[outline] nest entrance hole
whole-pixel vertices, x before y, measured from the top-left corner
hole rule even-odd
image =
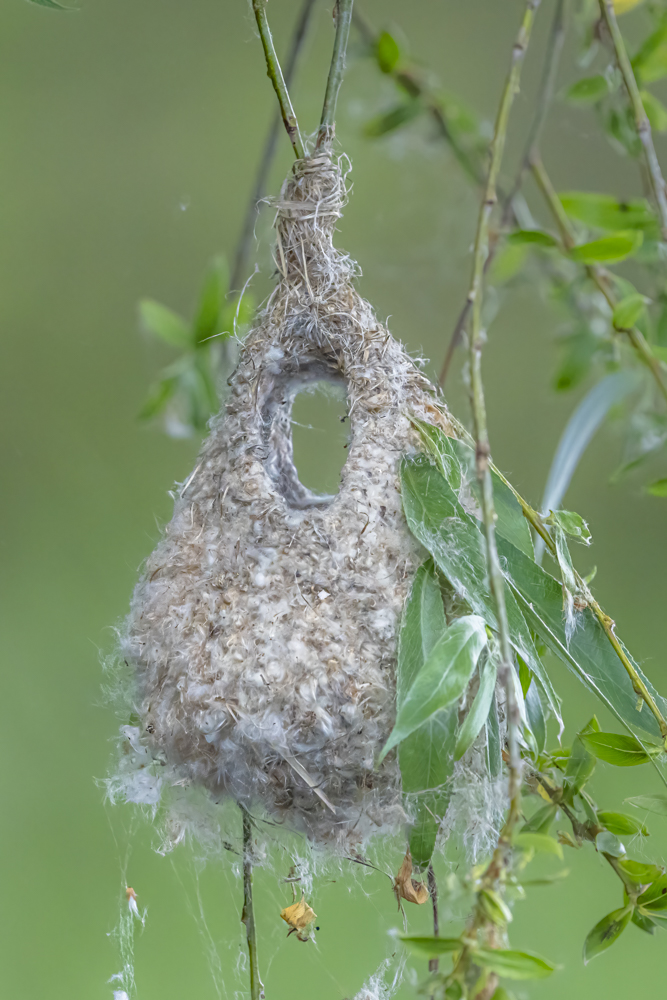
[[[265,466],[276,488],[293,508],[323,507],[332,502],[339,489],[341,473],[346,460],[349,429],[346,384],[344,377],[331,374],[331,368],[312,364],[301,367],[296,373],[276,379],[264,405],[263,421],[268,449]]]

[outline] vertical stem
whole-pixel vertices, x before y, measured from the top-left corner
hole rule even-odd
[[[345,62],[354,0],[336,0],[335,14],[336,20],[336,30],[332,57],[327,84],[321,120],[316,143],[317,147],[332,140],[334,135],[336,105],[345,70]]]
[[[521,70],[539,0],[528,0],[518,37],[513,48],[511,64],[501,99],[491,146],[491,159],[488,177],[479,215],[475,245],[473,271],[468,299],[471,304],[471,322],[469,348],[470,388],[476,446],[476,468],[481,491],[490,587],[497,613],[501,660],[500,675],[505,688],[508,722],[510,812],[500,840],[508,841],[520,813],[521,761],[518,739],[520,717],[515,695],[511,647],[505,602],[504,579],[496,547],[493,486],[490,468],[490,450],[481,366],[481,358],[484,335],[481,324],[484,268],[489,251],[489,236],[491,216],[497,201],[497,180],[503,155],[511,107],[519,85]]]
[[[246,270],[246,264],[253,235],[258,203],[265,194],[269,172],[274,158],[282,115],[278,113],[271,122],[257,171],[254,187],[247,207],[239,240],[236,251],[230,286],[231,290],[239,290]],[[284,80],[287,92],[291,86],[299,55],[305,39],[315,0],[304,0],[302,7],[296,22],[285,67]]]
[[[640,92],[617,21],[612,0],[599,0],[602,16],[609,31],[614,48],[617,63],[632,107],[637,131],[643,150],[652,190],[659,216],[662,238],[667,241],[667,192],[653,141],[651,126],[643,104]]]
[[[304,157],[304,148],[297,120],[285,82],[275,48],[266,13],[266,0],[252,0],[253,9],[264,51],[267,67],[267,74],[271,80],[279,102],[282,119],[296,157],[300,159]]]
[[[427,883],[432,905],[433,919],[433,937],[439,937],[439,915],[438,904],[437,885],[435,873],[431,862],[428,869]],[[435,958],[429,961],[429,972],[437,972],[439,967],[439,960]]]
[[[249,814],[244,807],[240,805],[243,821],[243,878],[244,902],[240,921],[246,926],[247,945],[249,960],[250,995],[252,1000],[264,1000],[265,995],[259,972],[256,929],[254,913],[252,885],[252,828]]]

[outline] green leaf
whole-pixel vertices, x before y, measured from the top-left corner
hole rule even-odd
[[[497,950],[478,947],[475,951],[474,961],[478,964],[503,977],[515,980],[535,979],[544,978],[552,974],[555,969],[554,965],[535,955],[525,952],[510,950]]]
[[[582,734],[581,739],[587,749],[599,759],[616,766],[636,766],[650,761],[651,757],[662,752],[661,748],[649,745],[646,749],[632,736],[599,732],[597,733]]]
[[[461,940],[457,938],[450,938],[419,936],[405,936],[399,935],[399,938],[411,952],[419,956],[429,958],[433,958],[443,954],[459,951],[463,948]]]
[[[656,927],[655,922],[649,917],[640,911],[635,909],[632,915],[632,922],[643,931],[650,934],[654,934]]]
[[[154,300],[147,299],[141,301],[139,306],[140,322],[146,330],[159,337],[171,345],[183,349],[188,349],[192,347],[192,336],[189,326],[183,319],[170,309]]]
[[[648,836],[648,831],[646,827],[631,816],[615,812],[603,811],[597,813],[598,821],[611,833],[620,836],[638,834],[644,836]]]
[[[655,229],[655,219],[648,202],[643,199],[626,202],[621,201],[609,195],[591,192],[564,192],[559,196],[566,213],[571,217],[590,227],[610,231],[637,229]]]
[[[644,42],[632,61],[632,65],[642,84],[656,81],[667,75],[667,25],[661,24]]]
[[[386,112],[370,120],[364,128],[364,134],[370,138],[378,138],[403,126],[417,118],[424,111],[424,105],[416,99],[398,105]]]
[[[667,795],[661,794],[650,794],[627,798],[624,802],[635,808],[660,815],[667,816]]]
[[[626,850],[624,845],[617,836],[607,831],[604,831],[597,834],[595,841],[596,847],[599,852],[607,854],[617,858],[625,856]]]
[[[566,878],[570,873],[570,869],[564,869],[550,875],[546,875],[539,878],[531,879],[526,880],[522,879],[521,884],[526,887],[538,887],[551,885]]]
[[[451,705],[459,699],[465,690],[475,668],[480,655],[488,642],[484,619],[477,615],[468,615],[458,619],[449,626],[435,645],[415,678],[397,711],[396,723],[380,755],[380,762],[391,749],[408,736],[438,711]]]
[[[599,74],[593,76],[587,77],[580,80],[576,83],[569,87],[565,94],[566,99],[573,103],[596,103],[605,97],[609,92],[609,87],[608,82],[605,76]]]
[[[492,777],[496,777],[500,774],[502,767],[502,750],[500,741],[499,724],[496,698],[494,693],[491,705],[485,728],[487,744],[486,751],[487,764],[489,772]]]
[[[415,536],[431,553],[440,569],[474,612],[484,618],[490,627],[497,630],[497,623],[493,601],[490,594],[486,569],[484,545],[479,522],[464,510],[451,488],[436,468],[423,455],[415,458],[404,458],[401,468],[402,496],[408,525]],[[512,644],[527,664],[545,692],[551,710],[560,723],[559,702],[535,648],[528,626],[511,593],[506,593],[506,604]],[[509,545],[501,538],[500,518],[498,528],[498,542]],[[526,560],[532,563],[528,556],[521,554]],[[519,551],[511,546],[512,551]]]
[[[423,869],[428,865],[434,849],[441,818],[445,814],[450,794],[446,783],[453,770],[453,749],[458,721],[458,712],[456,706],[439,712],[399,745],[398,757],[407,812],[413,816],[409,837],[409,845],[414,864]],[[404,609],[399,637],[397,675],[397,705],[401,706],[411,685],[438,640],[446,630],[446,622],[439,581],[432,559],[428,559],[417,571]]]
[[[515,1000],[514,995],[509,993],[503,988],[499,986],[495,991],[492,996],[491,1000]]]
[[[525,698],[526,709],[529,725],[535,739],[538,752],[543,752],[546,746],[547,734],[545,711],[542,700],[542,694],[538,684],[533,677]]]
[[[208,269],[201,292],[194,322],[194,340],[196,344],[200,344],[223,332],[230,333],[231,329],[224,332],[221,327],[221,317],[225,304],[225,297],[228,290],[229,278],[226,260],[220,256],[213,259]]]
[[[618,263],[626,259],[638,250],[643,241],[643,234],[639,231],[619,233],[573,247],[569,251],[569,256],[574,260],[584,264],[611,263]]]
[[[628,877],[635,883],[641,885],[654,882],[664,874],[664,869],[652,864],[637,861],[630,859],[621,859],[616,863]]]
[[[646,492],[653,496],[662,497],[667,496],[667,478],[663,478],[653,482],[653,483],[646,487]]]
[[[568,760],[565,774],[568,789],[574,794],[578,793],[593,772],[596,760],[595,756],[588,752],[581,739],[579,733],[572,743],[572,750]],[[594,715],[587,725],[580,732],[584,734],[600,731],[597,719]]]
[[[525,230],[521,229],[512,232],[507,237],[507,241],[509,245],[515,245],[532,244],[548,248],[552,248],[558,246],[558,241],[548,233],[540,230]]]
[[[602,341],[585,328],[574,333],[558,339],[558,343],[563,352],[554,380],[554,388],[560,392],[569,390],[580,384],[591,370],[592,362],[596,354],[602,348]]]
[[[490,921],[499,926],[505,925],[513,920],[513,916],[511,910],[499,894],[493,890],[482,890],[478,895],[478,901]]]
[[[67,7],[59,3],[54,0],[29,0],[27,1],[33,4],[53,9],[64,10],[72,10],[76,8]]]
[[[542,833],[526,832],[521,831],[514,839],[514,845],[523,850],[527,851],[531,850],[538,853],[550,853],[555,855],[562,860],[563,856],[562,848],[559,842],[553,838]]]
[[[459,760],[474,742],[488,717],[494,695],[497,675],[497,664],[494,658],[488,658],[482,670],[478,690],[471,707],[459,731],[454,754],[454,759]]]
[[[583,953],[585,965],[593,958],[610,947],[615,942],[625,929],[632,916],[633,907],[629,906],[615,911],[605,916],[591,931],[586,938]]]
[[[546,834],[548,831],[555,817],[558,808],[556,804],[548,804],[539,808],[526,822],[521,829],[520,834],[533,833]]]
[[[637,899],[638,904],[649,911],[662,911],[667,910],[667,874],[663,874],[648,887]]]
[[[641,98],[647,116],[652,129],[657,132],[663,132],[667,130],[667,109],[663,103],[654,95],[648,91],[644,90],[641,93]]]
[[[645,311],[647,305],[651,300],[639,293],[635,293],[627,296],[620,301],[614,309],[612,320],[615,329],[624,331],[632,329]]]
[[[167,404],[174,394],[177,386],[177,378],[168,378],[163,380],[153,388],[138,415],[139,419],[144,421],[152,419],[164,410]]]
[[[378,65],[381,71],[386,74],[391,74],[396,67],[400,59],[400,49],[394,37],[388,31],[383,31],[378,38],[376,46],[376,57]]]

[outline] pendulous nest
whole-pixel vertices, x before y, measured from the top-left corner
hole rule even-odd
[[[350,846],[375,833],[395,831],[404,821],[397,764],[389,759],[375,772],[374,759],[393,726],[397,631],[402,607],[421,553],[404,523],[397,472],[402,454],[416,450],[417,443],[408,413],[455,433],[429,382],[353,287],[356,263],[333,246],[332,236],[347,195],[341,162],[324,153],[296,162],[276,204],[278,283],[244,343],[225,408],[214,420],[195,467],[175,503],[174,515],[135,589],[122,648],[138,679],[141,723],[151,754],[169,762],[173,780],[204,786],[215,799],[230,796],[250,808],[261,805],[270,816],[308,834],[316,842]],[[295,395],[310,383],[325,380],[346,389],[350,431],[348,454],[336,496],[317,495],[300,483],[292,458],[291,411]]]

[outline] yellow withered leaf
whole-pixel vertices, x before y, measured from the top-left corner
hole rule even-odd
[[[412,878],[413,865],[410,851],[408,850],[404,858],[398,873],[394,881],[394,890],[400,909],[400,899],[420,905],[424,903],[430,898],[428,889],[424,883]]]
[[[301,900],[283,909],[280,913],[280,917],[291,927],[288,935],[295,932],[300,940],[308,940],[307,927],[316,919],[316,915],[312,908],[305,902],[305,898],[303,895]]]
[[[614,9],[616,14],[620,15],[628,12],[640,4],[644,0],[613,0]]]

